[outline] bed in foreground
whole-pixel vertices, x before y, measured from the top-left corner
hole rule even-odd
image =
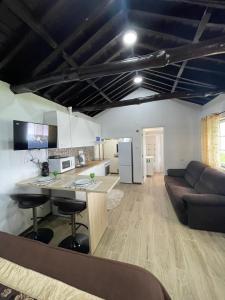
[[[60,248],[56,248],[31,240],[15,236],[0,232],[0,258],[7,263],[12,263],[20,266],[26,270],[28,269],[45,275],[51,278],[62,282],[77,289],[98,297],[103,299],[122,300],[149,300],[169,300],[170,298],[164,288],[156,278],[149,272],[141,268],[127,264],[83,254]],[[4,285],[1,276],[0,283]]]

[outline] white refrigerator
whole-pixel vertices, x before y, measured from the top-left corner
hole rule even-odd
[[[132,146],[132,142],[119,142],[118,144],[118,148],[119,166],[120,182],[123,183],[132,183],[133,181],[133,163]]]

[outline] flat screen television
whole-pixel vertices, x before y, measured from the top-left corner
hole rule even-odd
[[[42,124],[29,122],[19,121],[14,120],[13,123],[14,146],[14,150],[25,150],[40,149],[57,148],[57,126],[49,125]]]

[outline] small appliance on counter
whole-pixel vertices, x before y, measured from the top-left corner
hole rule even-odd
[[[49,166],[48,162],[43,162],[42,165],[41,172],[41,176],[45,177],[49,176]]]
[[[78,157],[78,162],[77,167],[82,167],[86,165],[86,160],[85,155],[82,149],[81,151],[80,149]]]
[[[65,172],[71,170],[75,168],[75,157],[71,156],[72,157],[56,156],[51,156],[48,158],[49,166],[49,171],[52,172],[64,173]]]

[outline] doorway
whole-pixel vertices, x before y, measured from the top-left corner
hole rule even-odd
[[[113,174],[119,174],[119,166],[118,149],[118,144],[119,140],[117,139],[105,139],[103,145],[103,159],[109,159],[110,161],[110,173]]]
[[[145,179],[148,176],[152,176],[156,173],[163,173],[164,171],[164,128],[162,127],[159,127],[155,128],[144,128],[143,131],[143,175]]]

